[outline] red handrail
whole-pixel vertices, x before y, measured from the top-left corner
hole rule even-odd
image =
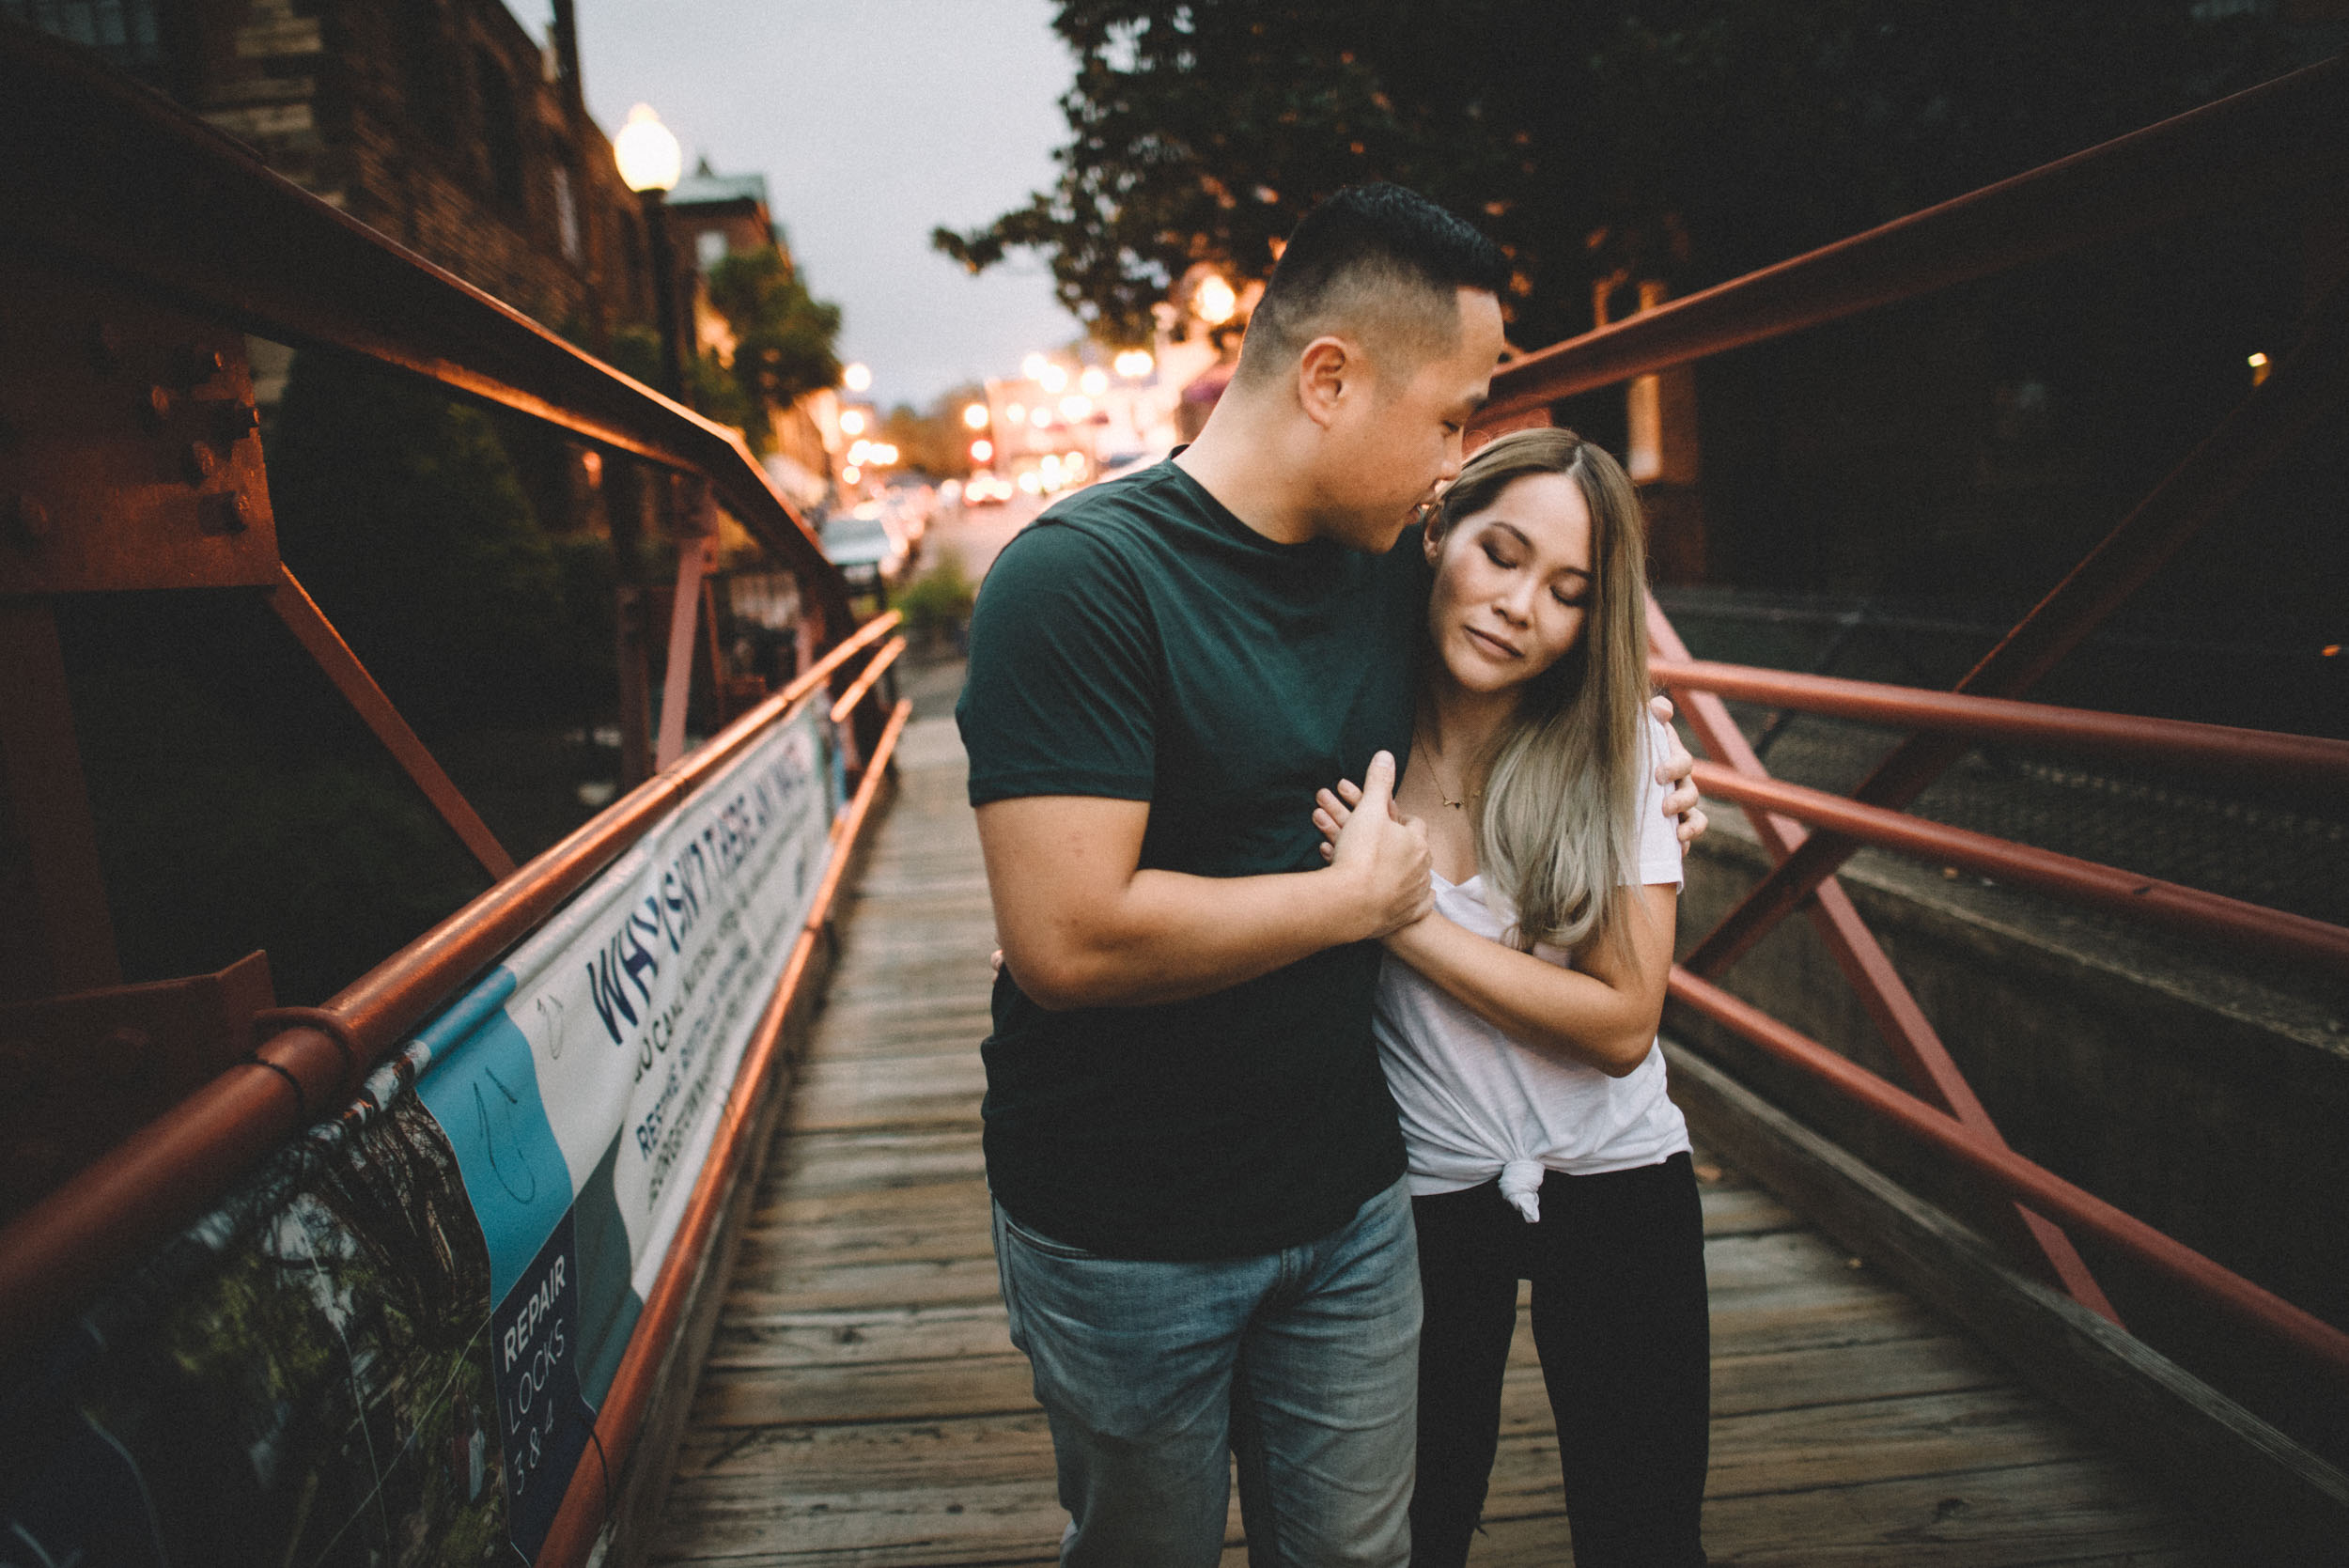
[[[2349,157],[2349,61],[2336,57],[1919,212],[1532,353],[1499,369],[1477,424],[1490,427],[1584,392],[1925,294],[2102,241],[2142,232],[2193,214],[2239,204],[2340,167]]]
[[[0,1229],[0,1365],[30,1346],[126,1262],[193,1218],[241,1172],[316,1118],[341,1108],[383,1051],[537,926],[761,734],[814,697],[842,665],[897,626],[893,611],[874,620],[675,767],[646,783],[337,994],[323,1009],[340,1028],[296,1027],[274,1035],[255,1052],[259,1063],[230,1068]]]
[[[2191,769],[2260,777],[2282,784],[2349,789],[2349,741],[2275,732],[2076,708],[1718,662],[1652,658],[1650,676],[1673,691],[1703,691],[1742,701],[1979,741],[2034,743],[2063,752],[2108,755]]]
[[[583,1459],[572,1475],[535,1568],[571,1568],[586,1560],[607,1519],[610,1483],[627,1467],[661,1365],[745,1153],[758,1100],[848,863],[876,800],[892,753],[912,711],[910,700],[900,700],[885,724],[859,789],[832,832],[833,849],[801,931],[750,1043],[718,1129],[673,1241],[599,1410],[594,1429],[602,1467],[593,1473]]]
[[[2349,974],[2349,928],[1989,835],[1859,803],[1843,797],[1700,761],[1693,775],[1701,789],[1734,801],[1780,813],[1866,843],[1942,862],[2194,935],[2211,937],[2278,956],[2300,958]]]
[[[1953,1119],[1902,1092],[1869,1071],[1714,984],[1675,966],[1670,977],[1670,994],[1774,1056],[1804,1071],[1871,1111],[1989,1179],[2012,1196],[2092,1234],[2312,1358],[2336,1378],[2349,1384],[2349,1335],[2009,1149],[1983,1141]]]

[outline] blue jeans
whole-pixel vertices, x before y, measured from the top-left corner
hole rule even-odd
[[[1062,1501],[1071,1517],[1061,1545],[1065,1568],[1213,1568],[1219,1560],[1228,1504],[1229,1455],[1237,1456],[1243,1518],[1253,1568],[1402,1568],[1409,1557],[1408,1509],[1412,1486],[1421,1299],[1408,1190],[1402,1181],[1363,1203],[1349,1222],[1318,1240],[1267,1255],[1190,1263],[1102,1257],[1020,1228],[996,1205],[993,1236],[1012,1340],[1031,1359],[1035,1395],[1050,1420]]]

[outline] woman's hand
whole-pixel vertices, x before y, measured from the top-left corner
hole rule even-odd
[[[1703,835],[1709,824],[1705,814],[1699,808],[1700,793],[1690,779],[1694,761],[1671,725],[1675,711],[1669,698],[1659,694],[1651,699],[1651,711],[1665,728],[1671,749],[1656,769],[1656,781],[1669,788],[1661,808],[1665,815],[1675,819],[1677,839],[1685,847]]]

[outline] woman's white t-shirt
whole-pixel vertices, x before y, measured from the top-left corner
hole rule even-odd
[[[1666,1093],[1666,1063],[1655,1044],[1638,1068],[1618,1079],[1579,1063],[1525,1048],[1391,955],[1383,963],[1373,1023],[1384,1068],[1401,1116],[1411,1190],[1416,1197],[1463,1189],[1501,1176],[1501,1191],[1530,1222],[1537,1219],[1539,1186],[1546,1171],[1590,1174],[1650,1166],[1690,1147],[1684,1119]],[[1665,788],[1654,781],[1653,768],[1665,752],[1662,725],[1650,718],[1637,833],[1637,884],[1682,883],[1682,857],[1673,824],[1660,810]],[[1439,912],[1477,936],[1500,941],[1510,920],[1488,906],[1482,875],[1456,885],[1435,877],[1435,902]],[[1570,955],[1543,943],[1534,956],[1570,968]]]

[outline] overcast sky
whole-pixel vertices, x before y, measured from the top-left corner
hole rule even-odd
[[[720,173],[764,173],[772,209],[815,293],[843,307],[842,357],[870,365],[878,398],[923,404],[964,380],[1014,372],[1026,351],[1063,345],[1081,330],[1057,303],[1041,261],[1018,256],[974,280],[927,245],[934,225],[969,228],[992,219],[1052,180],[1051,152],[1066,136],[1057,100],[1073,79],[1073,58],[1050,28],[1050,0],[578,0],[583,81],[590,110],[608,135],[618,131],[633,102],[649,101],[685,146],[688,169],[704,153]],[[515,12],[543,35],[544,0],[512,0]]]

